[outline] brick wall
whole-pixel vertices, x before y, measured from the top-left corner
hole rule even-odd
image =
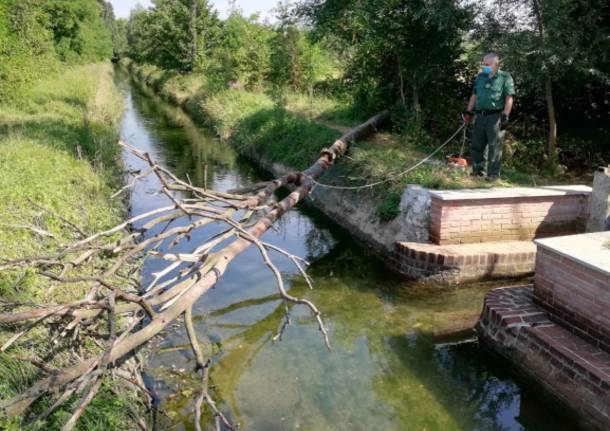
[[[396,242],[393,253],[386,262],[388,268],[392,271],[411,279],[449,284],[487,279],[525,276],[533,273],[536,253],[534,244],[490,244],[486,248],[478,245],[462,246],[440,246],[432,244],[409,242]]]
[[[610,276],[600,271],[584,265],[547,248],[539,247],[537,252],[534,297],[535,302],[552,313],[552,318],[582,338],[610,353]]]
[[[447,200],[432,195],[430,219],[430,232],[431,240],[438,244],[451,244],[511,240],[530,240],[539,237],[583,232],[588,215],[589,196],[581,194],[558,196],[525,197]]]
[[[610,430],[610,355],[583,340],[552,321],[549,315],[532,302],[532,289],[530,285],[492,290],[486,297],[483,310],[476,328],[479,336],[489,347],[509,360],[513,365],[532,379],[548,392],[548,397],[571,409],[577,416],[583,429],[602,430]]]

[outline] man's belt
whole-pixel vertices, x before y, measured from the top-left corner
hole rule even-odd
[[[492,115],[494,114],[498,114],[503,111],[500,109],[496,109],[498,110],[476,110],[475,113],[479,115],[486,116]]]

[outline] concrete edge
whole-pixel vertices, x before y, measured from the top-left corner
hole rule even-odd
[[[430,190],[430,195],[434,198],[443,201],[460,201],[494,199],[535,198],[556,197],[577,195],[590,196],[592,192],[592,188],[585,185],[567,185],[565,186],[524,187],[477,189],[447,190]]]
[[[535,239],[533,241],[537,246],[549,251],[551,251],[576,262],[588,268],[601,273],[607,276],[610,276],[610,269],[607,269],[589,261],[586,258],[565,252],[558,248],[548,243],[558,238],[562,238],[567,236],[560,237],[555,237]],[[576,237],[584,234],[576,234],[574,235],[568,235],[568,237]],[[610,256],[610,249],[608,253]]]

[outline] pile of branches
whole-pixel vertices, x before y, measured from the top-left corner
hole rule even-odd
[[[47,359],[15,357],[37,366],[45,376],[21,393],[0,403],[0,408],[10,417],[24,414],[37,399],[48,395],[53,401],[51,407],[35,419],[45,418],[74,395],[81,399],[62,429],[71,430],[101,387],[104,376],[112,375],[144,393],[142,398],[150,402],[153,396],[144,385],[138,373],[137,351],[176,319],[183,317],[186,331],[196,359],[196,370],[201,373],[202,387],[195,404],[195,428],[200,429],[202,407],[205,403],[213,414],[217,427],[236,428],[219,409],[208,391],[208,377],[211,358],[205,358],[192,323],[192,308],[196,301],[217,283],[232,260],[250,246],[257,247],[264,263],[274,275],[278,291],[286,306],[286,316],[274,338],[279,339],[289,322],[288,303],[305,305],[315,318],[326,346],[330,349],[328,334],[320,312],[312,302],[290,295],[285,288],[282,276],[270,257],[271,252],[283,255],[292,262],[311,287],[311,281],[305,270],[306,261],[259,239],[277,220],[311,192],[316,180],[346,151],[349,143],[370,134],[388,115],[384,112],[348,132],[322,153],[317,161],[305,171],[286,175],[243,193],[223,193],[196,186],[179,178],[151,158],[149,154],[123,143],[124,148],[147,164],[148,169],[138,174],[119,193],[131,188],[136,181],[154,175],[171,204],[138,215],[110,229],[86,237],[80,229],[78,240],[57,250],[55,254],[0,262],[0,271],[19,268],[33,268],[42,276],[62,285],[85,284],[87,294],[73,301],[57,304],[3,304],[6,311],[0,314],[0,324],[16,332],[0,349],[9,353],[20,344],[51,343],[58,338],[81,340],[87,337],[94,340],[100,349],[87,355],[73,349],[73,359],[68,366],[59,369],[49,368]],[[143,285],[136,267],[149,255],[167,263]],[[218,225],[219,230],[202,243],[193,244],[190,253],[171,252],[190,243],[195,231],[212,224]],[[56,335],[51,339],[32,336],[33,329],[42,327]],[[278,202],[273,195],[281,187],[289,187],[290,194]],[[103,264],[84,270],[87,264],[98,258]],[[146,421],[137,419],[138,427],[146,430]]]

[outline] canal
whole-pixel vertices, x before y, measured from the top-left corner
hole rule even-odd
[[[277,256],[277,263],[292,294],[312,300],[321,311],[329,330],[333,352],[327,352],[314,320],[305,308],[292,307],[292,322],[279,343],[272,340],[284,317],[284,308],[277,295],[272,274],[264,267],[256,249],[249,250],[237,258],[215,288],[202,297],[193,310],[199,339],[207,344],[206,353],[215,355],[210,379],[221,409],[244,430],[558,430],[576,429],[568,419],[560,417],[505,370],[506,364],[488,356],[471,335],[447,338],[446,334],[479,312],[487,285],[451,290],[420,286],[395,279],[384,271],[383,264],[363,251],[343,230],[311,208],[299,208],[284,216],[273,231],[266,232],[264,239],[308,260],[315,287],[312,291],[287,260]],[[147,152],[177,174],[195,183],[223,191],[269,178],[206,130],[195,125],[185,113],[132,82],[124,72],[117,69],[116,80],[124,95],[126,108],[121,128],[122,139]],[[181,323],[175,323],[146,349],[146,373],[161,399],[160,429],[193,429],[193,407],[201,379],[194,371],[193,355]],[[168,203],[163,196],[156,194],[154,178],[136,184],[130,194],[130,210],[134,215]],[[150,258],[143,267],[143,278],[149,278],[162,264]],[[124,163],[129,170],[143,169],[142,163],[125,153]],[[191,244],[211,232],[207,231],[194,234]]]

